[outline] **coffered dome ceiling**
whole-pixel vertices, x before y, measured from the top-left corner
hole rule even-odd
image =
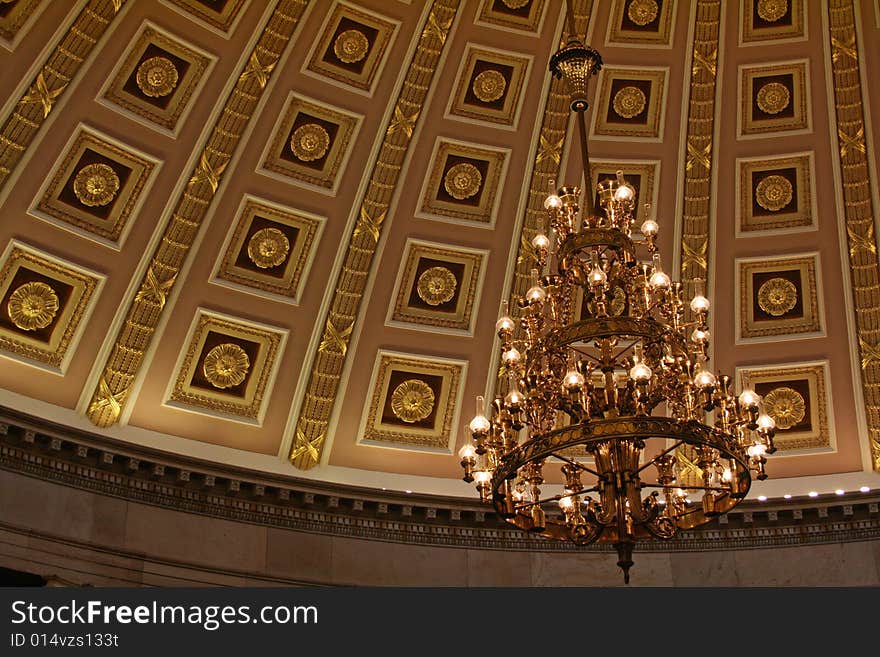
[[[8,408],[163,450],[287,475],[401,490],[469,495],[456,457],[476,395],[491,396],[497,365],[494,325],[499,302],[525,291],[533,261],[532,243],[550,181],[582,185],[566,96],[546,70],[550,54],[560,45],[564,13],[558,0],[276,0],[95,0],[73,3],[9,0],[0,3],[0,126],[0,401]],[[871,0],[692,0],[574,0],[576,29],[602,52],[606,66],[593,84],[590,117],[591,185],[621,170],[660,224],[662,260],[683,279],[708,278],[713,306],[714,363],[760,393],[777,426],[777,451],[752,495],[777,496],[880,486],[880,291],[874,216],[878,207],[872,108],[880,107],[880,85],[864,83],[880,71],[880,7]]]

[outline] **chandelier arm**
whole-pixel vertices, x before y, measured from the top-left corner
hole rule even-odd
[[[576,111],[583,170],[585,181],[585,189],[584,198],[587,218],[595,215],[595,211],[593,195],[591,192],[592,188],[590,163],[589,158],[587,128],[585,114],[585,109]]]
[[[724,492],[729,493],[730,489],[726,487],[698,486],[694,485],[668,485],[649,483],[642,483],[642,488],[679,488],[683,490],[698,490],[707,491]]]
[[[684,444],[684,440],[679,440],[672,446],[666,449],[644,465],[639,468],[636,472],[636,475],[652,465],[655,465],[656,460],[668,454],[676,449],[680,446]]]
[[[579,469],[587,472],[597,477],[602,477],[599,473],[585,466],[578,462],[563,456],[559,455],[553,452],[550,456],[554,457],[571,465]]]
[[[570,495],[557,494],[537,501],[521,502],[516,504],[514,508],[519,511],[550,502],[557,501]],[[594,486],[594,487],[582,490],[577,493],[579,495],[592,492],[596,492],[599,490],[598,486]]]

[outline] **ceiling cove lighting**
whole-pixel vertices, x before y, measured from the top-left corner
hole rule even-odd
[[[774,452],[774,420],[762,411],[762,398],[752,390],[733,391],[731,378],[709,366],[708,302],[702,280],[674,281],[663,265],[657,247],[659,224],[650,217],[635,231],[635,190],[618,171],[617,178],[601,181],[596,188],[600,208],[594,208],[593,193],[582,194],[577,186],[552,187],[544,203],[547,217],[531,241],[538,259],[530,287],[510,309],[505,301],[496,328],[500,343],[502,368],[496,397],[487,408],[482,397],[477,397],[477,412],[469,426],[473,441],[459,451],[465,482],[474,482],[482,502],[491,502],[500,516],[519,529],[553,539],[584,545],[596,542],[612,543],[627,583],[635,542],[647,538],[672,539],[677,533],[703,524],[731,510],[748,494],[753,476],[765,480],[765,455]],[[585,114],[588,82],[603,66],[599,52],[572,36],[550,59],[551,74],[565,81],[576,118],[584,172],[590,172]],[[678,451],[686,453],[700,475],[687,477],[679,469]],[[561,493],[549,494],[547,479],[564,483]]]

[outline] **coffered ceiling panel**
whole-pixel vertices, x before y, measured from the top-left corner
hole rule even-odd
[[[0,383],[6,404],[135,441],[275,472],[382,486],[404,480],[447,491],[461,471],[452,453],[465,439],[464,423],[476,395],[492,396],[498,368],[494,322],[500,303],[525,293],[536,262],[532,239],[544,220],[543,200],[551,185],[592,185],[620,174],[636,189],[640,219],[657,218],[661,259],[673,278],[706,279],[713,304],[713,363],[763,391],[779,425],[780,458],[770,461],[768,485],[798,477],[839,477],[880,468],[880,274],[877,259],[876,108],[880,106],[877,8],[872,0],[693,0],[573,0],[576,30],[605,58],[604,70],[591,83],[587,120],[593,169],[583,177],[568,97],[546,69],[549,57],[563,40],[563,4],[554,0],[274,0],[267,2],[179,0],[81,0],[73,4],[18,0],[0,10],[0,198]]]

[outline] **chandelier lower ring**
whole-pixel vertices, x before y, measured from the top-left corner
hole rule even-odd
[[[615,524],[583,529],[581,536],[575,536],[571,527],[561,520],[544,518],[543,526],[536,528],[533,514],[522,508],[516,509],[507,498],[508,484],[526,464],[540,461],[572,447],[583,446],[587,455],[602,446],[617,441],[675,440],[692,447],[708,447],[718,451],[720,458],[728,460],[731,465],[730,489],[715,495],[710,513],[698,504],[675,519],[675,530],[686,530],[702,525],[731,510],[747,495],[751,485],[751,477],[748,462],[741,447],[732,436],[696,421],[681,421],[662,417],[631,417],[594,420],[554,430],[524,443],[503,457],[497,465],[491,481],[492,499],[497,512],[509,523],[521,529],[553,539],[572,541],[583,544],[594,542],[607,543],[621,540]],[[636,524],[627,540],[646,538],[655,534],[645,525]]]

